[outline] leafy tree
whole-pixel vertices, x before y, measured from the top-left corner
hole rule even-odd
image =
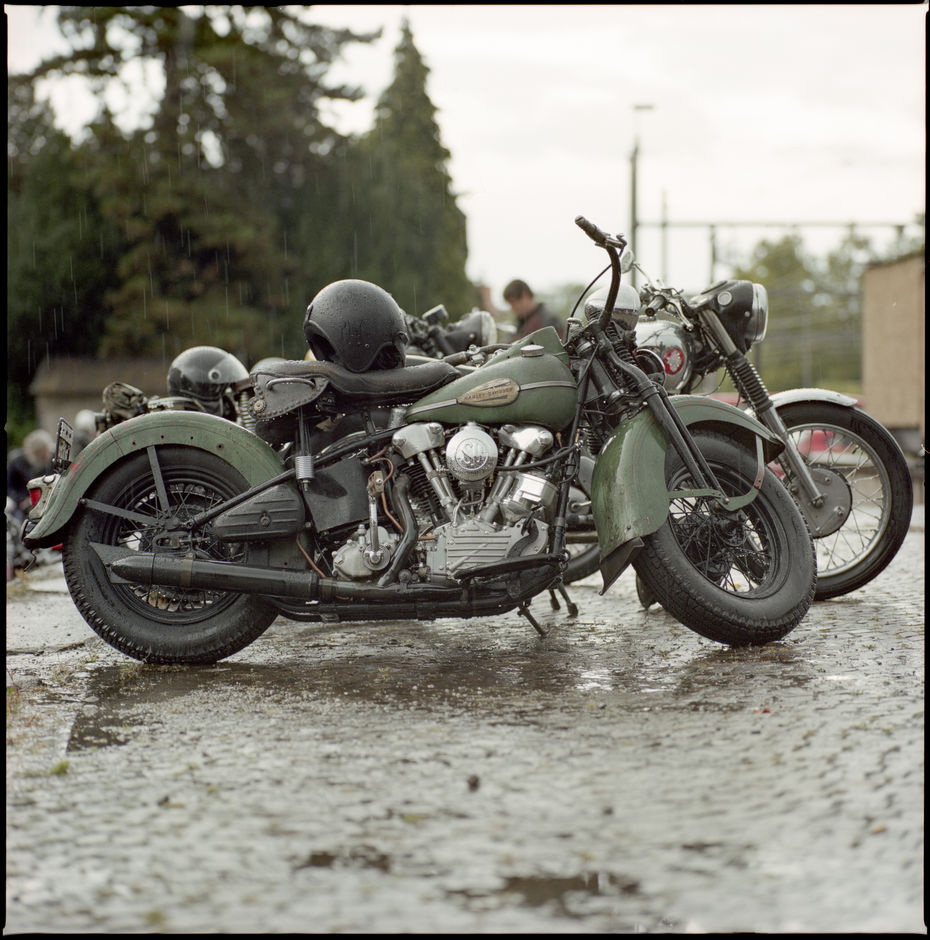
[[[429,71],[415,45],[409,23],[405,19],[395,57],[393,81],[377,102],[374,126],[351,150],[350,163],[355,175],[354,186],[349,195],[349,209],[353,223],[345,247],[352,262],[351,275],[371,280],[388,290],[408,313],[420,313],[441,302],[455,319],[477,304],[477,293],[466,277],[467,242],[465,217],[456,202],[447,165],[451,154],[442,143],[435,110],[426,89]]]
[[[325,83],[326,70],[346,42],[375,38],[307,23],[302,8],[274,7],[61,7],[58,22],[74,49],[42,64],[28,79],[51,74],[80,74],[100,89],[119,76],[126,61],[158,64],[165,86],[150,127],[122,135],[104,115],[92,130],[106,146],[92,146],[89,186],[126,244],[115,271],[118,283],[105,297],[109,314],[99,348],[101,354],[172,355],[191,344],[209,342],[229,349],[246,361],[271,353],[302,354],[302,340],[293,309],[306,302],[301,290],[291,297],[291,282],[300,268],[287,243],[287,232],[308,203],[300,194],[307,181],[324,170],[330,152],[341,140],[320,118],[320,103],[327,98],[358,98],[358,90]]]
[[[865,266],[874,256],[869,240],[852,231],[824,260],[806,254],[800,235],[790,234],[778,241],[763,240],[754,249],[747,265],[737,268],[733,276],[760,282],[765,286],[769,297],[769,324],[766,339],[751,353],[769,390],[820,385],[838,389],[856,390],[861,382],[861,276]]]

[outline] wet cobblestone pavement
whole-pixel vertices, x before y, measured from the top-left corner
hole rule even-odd
[[[923,909],[925,596],[923,506],[891,568],[853,595],[817,605],[786,640],[761,648],[732,651],[692,634],[661,611],[640,609],[630,572],[602,599],[597,576],[571,592],[581,611],[573,620],[538,598],[532,611],[554,629],[542,640],[518,614],[472,621],[324,626],[279,621],[249,649],[211,668],[145,667],[99,642],[78,616],[54,567],[7,588],[6,932],[538,932],[926,932]]]

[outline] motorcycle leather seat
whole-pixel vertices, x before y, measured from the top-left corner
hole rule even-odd
[[[421,364],[394,369],[355,373],[327,361],[286,361],[277,363],[251,375],[257,386],[271,387],[291,384],[315,388],[318,394],[328,387],[340,399],[348,404],[392,405],[405,403],[420,397],[459,377],[460,372],[453,366],[439,359]]]

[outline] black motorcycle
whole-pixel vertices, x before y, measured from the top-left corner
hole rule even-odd
[[[205,411],[167,410],[132,416],[97,436],[71,464],[66,425],[59,434],[56,474],[30,481],[36,499],[23,533],[29,548],[64,541],[64,574],[74,602],[91,627],[116,649],[150,663],[213,663],[252,643],[278,615],[312,622],[418,620],[483,616],[516,609],[543,633],[529,608],[532,599],[560,584],[567,561],[565,517],[585,445],[596,455],[589,488],[605,592],[631,563],[665,608],[684,625],[713,640],[733,645],[765,643],[783,637],[802,620],[814,596],[815,564],[811,539],[798,508],[767,466],[784,445],[753,417],[721,402],[696,396],[669,396],[634,359],[635,320],[611,318],[621,283],[623,240],[579,218],[578,225],[610,256],[611,287],[601,315],[572,321],[563,345],[553,328],[542,329],[497,352],[477,351],[468,374],[442,359],[406,366],[407,325],[391,295],[366,281],[337,281],[316,294],[303,322],[313,361],[275,361],[252,371],[248,409],[255,431]],[[389,412],[387,426],[372,416]]]

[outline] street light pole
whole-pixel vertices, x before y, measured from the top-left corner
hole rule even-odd
[[[637,112],[653,110],[654,106],[650,104],[634,104],[632,108],[633,112],[634,136],[633,148],[630,159],[631,170],[630,179],[631,184],[630,199],[630,219],[629,242],[633,247],[634,253],[638,249],[637,236],[638,223],[637,204],[637,193],[638,189],[637,176],[639,149],[639,140],[636,116]],[[635,267],[631,273],[633,286],[636,287],[636,272]]]

